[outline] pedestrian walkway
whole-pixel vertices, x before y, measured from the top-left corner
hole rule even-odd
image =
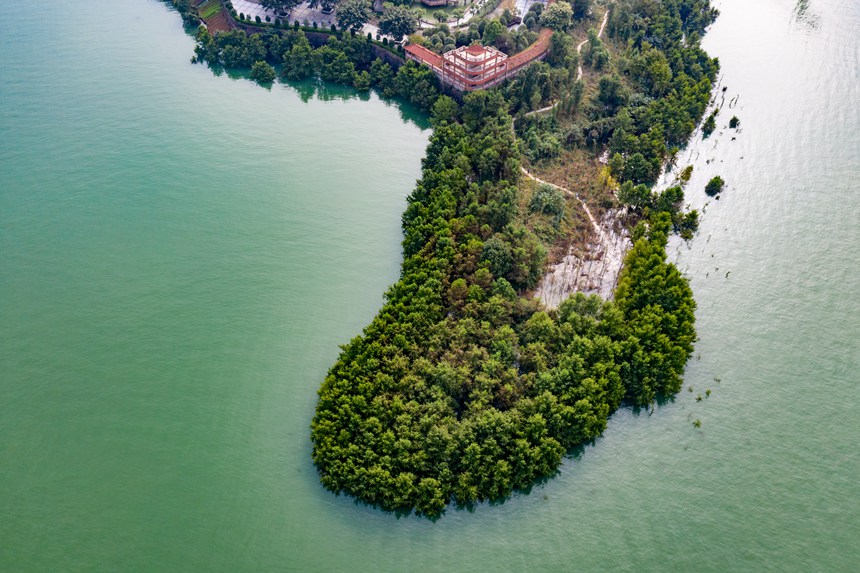
[[[291,21],[299,20],[303,25],[306,21],[310,26],[315,21],[319,27],[324,27],[328,28],[332,23],[337,24],[335,12],[329,14],[325,14],[318,8],[311,9],[307,2],[297,6],[291,11],[290,16]]]
[[[265,21],[266,16],[269,16],[271,21],[273,21],[279,17],[283,18],[283,16],[278,16],[272,11],[267,10],[261,6],[258,2],[254,2],[247,0],[231,0],[234,8],[238,14],[244,14],[247,19],[254,21],[258,15],[262,21]]]
[[[262,7],[258,2],[251,0],[231,0],[237,13],[244,14],[247,20],[254,21],[258,15],[262,21],[266,21],[267,15],[272,23],[278,18],[285,22],[291,23],[298,21],[303,25],[312,26],[315,22],[319,28],[328,28],[333,24],[337,25],[336,11],[329,14],[323,13],[320,8],[310,8],[307,2],[301,4],[295,7],[287,14],[278,14]],[[372,39],[381,39],[386,36],[390,41],[394,39],[389,36],[381,35],[377,26],[367,23],[361,29],[362,35],[371,34]]]

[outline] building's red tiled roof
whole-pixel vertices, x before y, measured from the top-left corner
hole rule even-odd
[[[424,47],[417,44],[410,44],[405,47],[406,52],[410,53],[429,65],[437,67],[441,67],[443,62],[442,57],[434,52]]]
[[[481,55],[486,53],[489,51],[485,47],[481,45],[476,44],[474,45],[470,45],[465,51],[473,55]]]

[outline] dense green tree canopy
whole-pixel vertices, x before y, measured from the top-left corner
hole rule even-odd
[[[385,11],[379,22],[379,28],[382,33],[393,36],[397,41],[414,32],[417,28],[418,23],[415,14],[408,8],[404,6],[393,6]]]
[[[340,27],[345,29],[360,30],[365,23],[370,19],[373,13],[370,0],[346,0],[338,6],[337,13],[337,20]]]
[[[256,61],[251,68],[251,78],[259,83],[264,84],[273,82],[277,75],[273,67],[264,61]]]
[[[496,220],[493,203],[507,200],[515,213],[519,164],[511,142],[510,117],[498,93],[478,92],[467,96],[458,120],[449,122],[450,109],[439,113],[424,163],[423,175],[404,215],[404,262],[400,281],[387,292],[385,305],[363,334],[349,343],[323,383],[313,428],[314,458],[325,486],[390,510],[410,511],[436,518],[450,502],[463,506],[505,496],[555,472],[566,451],[601,434],[609,415],[625,400],[645,405],[658,396],[675,391],[694,338],[692,297],[685,279],[664,258],[669,219],[656,217],[648,236],[639,240],[627,260],[616,304],[578,295],[553,312],[542,311],[536,302],[519,297],[515,288],[530,289],[540,275],[544,254],[532,237],[511,218]],[[535,210],[563,209],[550,189],[533,201]]]
[[[591,0],[572,0],[571,4],[572,10],[572,15],[574,19],[581,20],[587,16],[591,5]]]
[[[573,14],[572,8],[570,4],[561,0],[546,7],[540,15],[540,24],[557,31],[561,31],[566,29],[570,25]]]

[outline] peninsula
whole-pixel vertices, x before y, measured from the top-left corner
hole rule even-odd
[[[707,0],[579,0],[542,3],[485,0],[468,6],[439,8],[430,24],[426,11],[385,3],[376,14],[368,0],[251,2],[172,0],[190,23],[200,21],[195,59],[216,67],[247,69],[256,81],[318,79],[404,99],[428,112],[433,128],[419,181],[403,215],[403,260],[400,279],[386,292],[384,305],[362,334],[346,344],[322,384],[311,433],[313,457],[324,486],[386,510],[438,518],[450,506],[465,508],[486,500],[500,500],[556,473],[566,453],[602,434],[609,416],[624,403],[641,408],[678,393],[695,338],[693,296],[687,281],[665,255],[671,233],[688,238],[697,230],[698,213],[684,211],[684,183],[661,191],[651,189],[666,164],[688,140],[708,107],[719,65],[700,48],[700,38],[718,14]]]

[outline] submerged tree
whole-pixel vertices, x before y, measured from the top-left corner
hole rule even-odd
[[[276,73],[273,67],[264,61],[256,61],[251,68],[250,77],[255,81],[261,84],[270,83],[274,81],[276,77]]]
[[[707,195],[712,196],[718,195],[724,189],[725,182],[720,176],[716,176],[710,180],[705,187],[705,191]]]

